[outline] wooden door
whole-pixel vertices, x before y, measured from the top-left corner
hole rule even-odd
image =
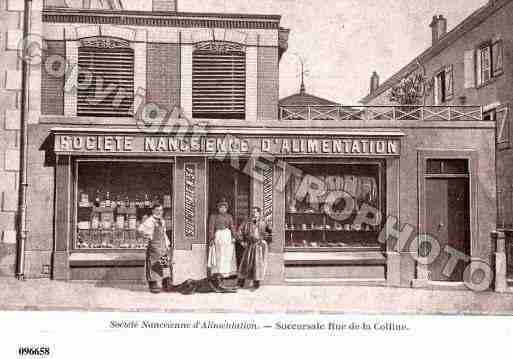
[[[249,176],[239,169],[233,167],[229,161],[217,161],[215,160],[210,162],[209,181],[209,214],[217,213],[217,203],[221,198],[225,198],[229,206],[229,212],[234,218],[236,225],[247,219],[249,214],[250,198],[250,180]],[[240,169],[244,168],[245,162],[242,162]]]
[[[426,232],[437,240],[440,246],[440,254],[435,261],[428,266],[430,274],[429,279],[435,281],[452,281],[459,282],[463,281],[463,273],[468,262],[460,260],[452,272],[445,267],[450,258],[450,254],[446,252],[447,246],[469,256],[470,254],[470,226],[469,203],[469,183],[468,178],[427,178],[425,191],[426,199]]]

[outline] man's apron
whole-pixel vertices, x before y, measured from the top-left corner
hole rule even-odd
[[[171,251],[167,247],[164,228],[161,221],[156,220],[155,223],[153,235],[149,241],[147,248],[146,259],[146,276],[148,281],[160,281],[164,278],[168,277],[171,278]]]

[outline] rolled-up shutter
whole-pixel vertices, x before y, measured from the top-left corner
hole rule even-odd
[[[245,117],[245,93],[246,73],[245,52],[238,51],[195,50],[193,54],[193,117],[198,118],[219,118],[242,119]]]
[[[133,49],[129,48],[112,48],[80,47],[78,51],[78,59],[79,69],[77,99],[77,116],[94,116],[127,117],[132,115],[132,107],[134,95],[134,60]]]

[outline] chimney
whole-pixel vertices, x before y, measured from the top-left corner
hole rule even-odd
[[[370,94],[372,94],[378,89],[380,80],[379,76],[376,71],[374,71],[371,76],[370,81]]]
[[[177,10],[177,1],[179,0],[153,0],[152,5],[152,10],[155,11],[161,11],[176,12]]]
[[[436,44],[446,33],[447,31],[447,21],[442,14],[437,16],[435,14],[432,21],[429,26],[431,27],[432,33],[432,45]]]

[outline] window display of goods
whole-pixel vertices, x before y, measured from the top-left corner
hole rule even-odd
[[[169,237],[171,236],[172,216],[172,199],[170,194],[142,193],[130,193],[90,188],[89,190],[80,189],[77,201],[76,236],[75,249],[145,249],[145,239],[136,231],[139,226],[151,213],[153,203],[161,203],[165,209],[164,218]],[[88,198],[96,198],[91,203]]]

